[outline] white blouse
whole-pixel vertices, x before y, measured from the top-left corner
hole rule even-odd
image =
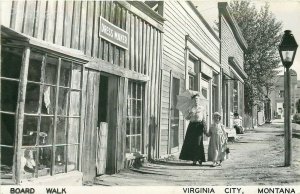
[[[205,118],[205,111],[203,106],[197,106],[199,107],[195,107],[191,109],[187,118],[189,120],[192,122],[196,122],[201,121]]]

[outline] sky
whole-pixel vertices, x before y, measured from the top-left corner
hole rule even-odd
[[[287,1],[279,0],[275,0],[271,1],[268,1],[270,5],[270,11],[273,13],[277,20],[282,22],[283,26],[282,30],[282,34],[284,34],[284,30],[291,30],[295,38],[298,45],[300,45],[300,0],[285,0]],[[213,22],[218,20],[218,13],[217,0],[209,0],[211,1],[203,0],[197,0],[193,1],[197,8],[208,23],[212,26],[215,23]],[[296,54],[294,62],[291,69],[294,69],[297,73],[298,80],[300,80],[300,50],[299,46]],[[262,0],[258,0],[254,1],[250,1],[258,8],[264,5],[266,1]],[[283,67],[278,69],[281,70],[283,75]]]

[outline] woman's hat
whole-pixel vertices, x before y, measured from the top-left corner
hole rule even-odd
[[[215,112],[214,114],[213,112],[213,116],[217,116],[222,117],[220,113],[219,112]]]

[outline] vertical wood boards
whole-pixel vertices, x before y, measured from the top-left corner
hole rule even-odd
[[[48,42],[54,43],[53,42],[53,41],[55,30],[56,14],[55,15],[56,9],[56,1],[47,1],[47,6],[45,22],[44,40]],[[68,28],[71,29],[71,28],[72,27]]]
[[[54,43],[60,45],[62,45],[63,36],[64,26],[64,12],[62,10],[66,9],[64,8],[65,4],[64,1],[60,1],[62,0],[58,1],[57,1],[56,18],[57,16],[55,30],[55,34]]]
[[[86,44],[86,40],[85,36],[86,32],[86,28],[87,12],[87,1],[82,1],[81,4],[80,21],[79,42],[79,49],[83,51],[85,50]]]
[[[128,32],[129,38],[128,43],[129,41],[129,46],[128,50],[125,50],[125,62],[124,67],[128,69],[130,69],[130,61],[131,55],[130,57],[131,45],[131,41],[130,37],[132,36],[131,33],[131,16],[129,12],[130,11],[126,11],[126,31]]]
[[[80,18],[81,2],[79,1],[74,1],[73,10],[74,10],[73,13],[72,27],[71,44],[71,48],[78,49],[79,49],[79,44],[80,22]]]
[[[86,39],[85,52],[86,55],[91,56],[93,42],[92,41],[93,34],[94,22],[93,18],[94,14],[94,10],[93,5],[94,7],[94,2],[92,1],[88,1],[87,4],[87,12],[86,25],[86,31],[85,35]]]
[[[83,182],[92,181],[96,174],[96,132],[97,125],[96,121],[97,121],[98,108],[99,87],[100,77],[100,73],[88,69],[87,78],[85,99],[86,97],[85,122],[85,126],[83,135],[82,166],[82,170],[84,174],[83,178]]]
[[[109,60],[108,61],[113,64],[114,64],[114,54],[115,46],[111,43],[109,43],[108,49],[109,49],[108,53],[109,57]],[[111,6],[110,4],[110,16],[109,21],[112,23],[114,23],[115,16],[114,12],[115,14],[115,4],[114,2],[110,2]]]
[[[101,13],[100,8],[100,6],[101,2],[99,1],[95,1],[94,8],[94,25],[93,38],[93,42],[92,40],[93,44],[92,55],[94,57],[98,57],[99,49],[99,37],[98,33],[99,31],[99,27],[100,11]]]
[[[12,17],[11,28],[12,28],[17,31],[22,32],[23,32],[22,30],[24,17],[25,3],[25,1],[14,1],[13,4],[13,8],[12,10],[14,11]]]
[[[63,46],[65,46],[70,48],[71,44],[71,39],[72,23],[73,5],[73,1],[65,1],[64,18],[64,23],[63,40]]]
[[[119,27],[121,26],[121,20],[122,20],[120,7],[119,6],[115,6],[114,24]],[[116,64],[120,66],[120,48],[116,46],[114,46],[113,58],[114,64]]]
[[[36,19],[36,23],[34,31],[34,37],[38,38],[39,39],[43,39],[44,30],[45,27],[44,22],[45,24],[45,20],[46,14],[45,16],[46,8],[46,1],[44,0],[40,0],[42,1],[37,1],[37,8]]]
[[[109,50],[109,43],[105,40],[103,40],[103,57],[102,59],[106,61],[109,61],[109,56],[108,58]],[[111,2],[107,1],[105,3],[105,11],[103,17],[108,20],[109,20],[110,16],[110,3]]]
[[[130,26],[131,24],[130,31],[130,52],[129,50],[130,56],[129,69],[132,70],[136,69],[135,68],[135,52],[134,54],[135,50],[135,44],[134,40],[135,36],[135,31],[134,27],[135,21],[135,16],[133,15],[129,16],[131,17]]]
[[[33,36],[34,26],[36,18],[36,6],[37,2],[35,1],[27,1],[26,4],[26,10],[24,14],[24,33],[29,34],[27,35]]]
[[[128,33],[127,28],[126,21],[127,19],[126,14],[127,16],[126,10],[122,8],[120,8],[121,10],[120,9],[121,14],[120,12],[121,16],[121,25],[120,25],[122,29],[127,31]],[[119,63],[120,67],[126,68],[125,67],[125,49],[120,48],[120,65]]]
[[[15,136],[14,159],[15,167],[14,172],[15,180],[16,184],[20,184],[21,163],[22,152],[20,152],[22,144],[23,132],[24,113],[25,107],[26,90],[27,86],[27,80],[29,64],[30,50],[29,46],[28,48],[27,46],[24,50],[21,69],[20,74],[19,88],[16,113],[16,118],[15,123],[16,121],[16,126],[15,131],[16,129]]]
[[[1,24],[5,26],[10,27],[12,12],[13,14],[12,10],[13,11],[12,9],[13,1],[3,1],[1,2],[3,9],[1,10],[2,14],[1,12],[1,17],[2,19]]]

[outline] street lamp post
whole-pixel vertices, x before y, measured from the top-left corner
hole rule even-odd
[[[289,68],[292,66],[298,46],[294,37],[290,30],[286,30],[282,38],[281,42],[279,46],[279,52],[283,65],[285,68],[285,76],[284,74],[285,79],[284,83],[285,87],[285,99],[284,97],[285,111],[284,133],[285,141],[284,139],[285,145],[285,166],[289,166],[291,165],[292,155],[292,137],[291,120],[290,115],[291,117],[291,102],[290,95],[291,97],[290,82],[290,72]]]

